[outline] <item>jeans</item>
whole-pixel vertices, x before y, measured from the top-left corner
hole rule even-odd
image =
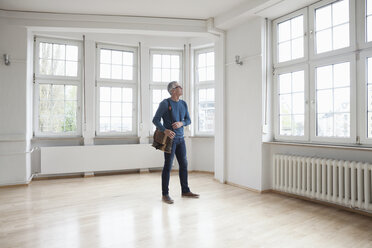
[[[175,137],[173,140],[172,149],[171,153],[164,153],[165,160],[164,165],[162,172],[162,195],[169,195],[169,186],[170,174],[173,162],[174,156],[175,154],[179,165],[179,175],[181,186],[182,193],[186,193],[190,192],[188,185],[187,159],[186,154],[186,147],[185,142],[183,137]]]

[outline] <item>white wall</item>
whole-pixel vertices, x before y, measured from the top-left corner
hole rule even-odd
[[[261,18],[256,18],[249,21],[227,31],[226,46],[226,56],[227,60],[226,73],[226,115],[227,121],[226,125],[227,167],[227,181],[261,191],[262,155],[262,134],[261,136],[262,124],[262,56],[261,33],[263,29],[264,20]],[[236,54],[242,58],[247,57],[241,66],[233,63]]]
[[[24,152],[28,149],[27,134],[27,112],[26,108],[28,99],[27,94],[26,78],[27,68],[27,31],[25,27],[8,24],[8,22],[0,19],[0,51],[1,57],[6,53],[10,55],[11,62],[11,66],[6,66],[1,58],[0,64],[0,159],[0,185],[7,184],[19,184],[26,183],[29,178],[29,173],[27,168],[28,164],[27,160],[29,155]]]

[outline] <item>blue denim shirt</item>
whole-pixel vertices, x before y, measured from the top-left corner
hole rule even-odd
[[[170,115],[169,117],[168,104],[168,100],[165,99],[160,103],[155,115],[153,118],[153,123],[159,130],[163,131],[166,129],[172,130],[174,131],[176,135],[175,137],[184,137],[184,126],[191,124],[191,120],[189,114],[187,105],[185,101],[179,100],[178,102],[174,101],[170,98],[168,98],[170,103],[173,120],[173,122],[177,122],[181,121],[183,124],[183,126],[177,129],[173,130],[172,128],[172,123]],[[163,118],[163,124],[159,121]]]

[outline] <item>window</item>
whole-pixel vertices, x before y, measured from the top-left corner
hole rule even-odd
[[[350,125],[351,127],[350,118],[350,62],[342,63],[317,67],[315,71],[316,77],[316,114],[317,130],[316,135],[326,137],[350,137]]]
[[[305,128],[305,74],[304,70],[300,70],[281,74],[279,74],[278,79],[278,83],[279,106],[279,135],[284,136],[304,136]]]
[[[97,45],[97,58],[98,63],[97,78],[97,135],[133,135],[137,134],[136,99],[137,80],[136,71],[137,52],[136,48],[104,45]]]
[[[350,46],[349,25],[349,0],[343,0],[341,1],[337,1],[322,7],[315,9],[315,26],[316,48],[316,52],[317,54],[326,52]]]
[[[275,34],[274,38],[274,42],[276,49],[274,49],[274,64],[277,65],[293,64],[294,62],[298,62],[306,59],[307,55],[307,39],[306,35],[307,29],[307,13],[306,9],[302,9],[282,18],[280,18],[274,21],[274,27],[273,29]]]
[[[195,133],[197,135],[213,135],[214,131],[215,102],[214,64],[215,66],[214,52],[213,48],[209,48],[195,51],[195,118],[196,116]]]
[[[326,0],[314,4],[308,7],[308,18],[305,14],[307,10],[303,9],[273,21],[274,43],[275,52],[277,56],[277,61],[274,60],[275,96],[275,110],[274,114],[275,128],[275,138],[279,140],[299,140],[311,142],[340,143],[356,143],[358,131],[356,124],[357,116],[368,115],[364,118],[368,121],[365,126],[369,128],[369,119],[370,110],[368,106],[365,114],[356,109],[357,95],[355,46],[352,41],[356,39],[355,31],[355,24],[353,12],[355,5],[354,1],[342,0],[336,1]],[[304,59],[293,58],[293,34],[293,26],[302,26],[293,24],[302,13],[302,17],[303,23],[308,23],[311,31],[309,36],[303,36],[305,46],[303,48]],[[285,42],[290,49],[281,50]],[[281,56],[281,52],[285,53],[285,60]],[[307,46],[310,40],[313,45]],[[366,87],[369,88],[369,83],[365,83]],[[369,94],[363,99],[369,99]],[[306,54],[313,55],[307,58]],[[366,106],[370,103],[362,103]]]
[[[34,128],[35,136],[62,136],[71,135],[75,136],[81,133],[80,103],[81,79],[80,73],[81,71],[81,43],[76,41],[41,38],[37,38],[35,42],[35,73],[34,96],[35,103],[34,106]]]
[[[162,100],[170,97],[167,88],[168,84],[172,81],[177,81],[182,85],[182,51],[158,50],[150,50],[151,70],[151,81],[150,85],[151,103],[151,121],[157,110],[159,105]],[[155,125],[152,125],[153,131],[156,129]]]

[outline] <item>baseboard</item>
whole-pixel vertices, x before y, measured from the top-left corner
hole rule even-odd
[[[262,191],[248,187],[233,183],[226,181],[225,184],[236,187],[250,191],[256,193],[262,193]]]
[[[324,205],[330,207],[336,208],[342,210],[359,214],[370,217],[372,217],[372,213],[357,209],[353,208],[350,208],[336,204],[318,200],[309,198],[302,196],[297,195],[279,191],[275,190],[270,190],[271,192],[289,197],[307,201],[312,202],[318,204]]]

